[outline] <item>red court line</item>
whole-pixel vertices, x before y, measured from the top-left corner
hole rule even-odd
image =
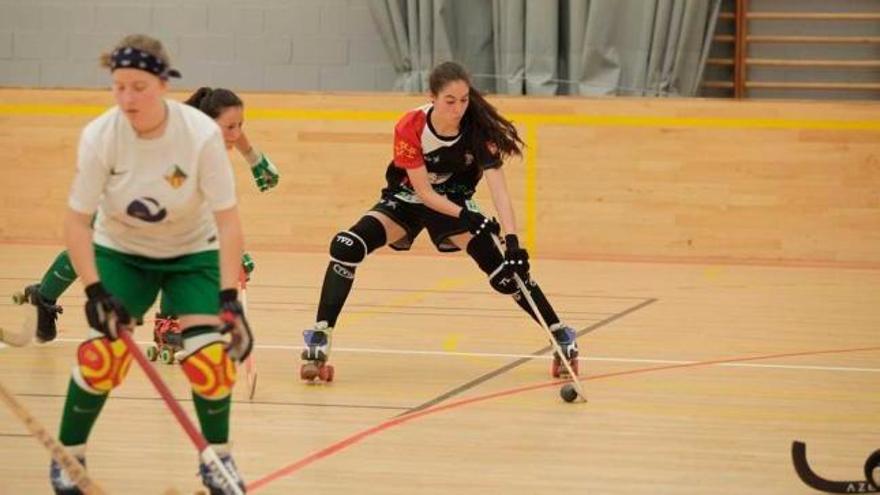
[[[317,461],[337,453],[371,436],[419,418],[468,405],[539,389],[558,386],[566,382],[565,380],[556,380],[515,388],[452,402],[388,420],[343,439],[311,454],[293,463],[278,469],[247,485],[248,492],[254,492],[279,479],[288,476]],[[676,369],[693,368],[729,363],[826,354],[836,354],[880,350],[880,346],[795,352],[719,359],[678,364],[663,365],[602,374],[582,378],[581,381],[589,381]]]

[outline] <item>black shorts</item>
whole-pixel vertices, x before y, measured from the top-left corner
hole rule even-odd
[[[458,234],[468,232],[468,226],[461,220],[433,210],[421,203],[413,203],[405,201],[388,190],[384,190],[380,201],[369,210],[382,213],[390,218],[405,230],[406,235],[400,239],[389,243],[390,248],[397,250],[409,250],[416,238],[423,229],[427,229],[433,243],[440,252],[453,252],[461,250],[448,239]],[[471,200],[448,198],[455,203],[479,212],[475,203]]]

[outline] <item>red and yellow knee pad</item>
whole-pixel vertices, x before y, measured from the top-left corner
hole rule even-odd
[[[233,362],[228,355],[223,342],[215,341],[201,347],[187,356],[181,363],[184,372],[188,378],[195,393],[204,398],[212,400],[224,399],[230,395],[236,379],[236,370]]]
[[[132,357],[124,342],[120,340],[112,341],[106,337],[97,337],[86,341],[79,345],[77,354],[78,370],[80,376],[86,385],[97,392],[106,393],[121,384],[130,369]]]

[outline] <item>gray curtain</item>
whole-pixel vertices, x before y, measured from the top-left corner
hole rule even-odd
[[[425,91],[427,75],[435,64],[445,60],[455,60],[465,65],[473,75],[475,85],[485,91],[512,94],[603,94],[626,95],[695,95],[698,88],[722,0],[370,0],[371,12],[398,74],[393,90]]]

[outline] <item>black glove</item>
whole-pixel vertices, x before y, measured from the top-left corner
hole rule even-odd
[[[103,334],[112,340],[117,339],[120,327],[131,327],[131,317],[121,302],[106,291],[101,282],[95,282],[85,288],[87,299],[85,306],[86,319],[90,327]]]
[[[514,234],[509,234],[505,236],[505,264],[512,272],[518,274],[523,281],[528,280],[530,266],[529,261],[529,256],[527,251],[519,246],[518,237]]]
[[[253,347],[253,336],[241,305],[237,298],[237,289],[224,289],[219,292],[220,304],[221,334],[230,334],[230,340],[225,349],[232,360],[240,362],[244,361],[251,352]]]
[[[476,236],[483,234],[493,234],[498,235],[500,232],[500,226],[497,221],[488,218],[481,214],[481,213],[469,210],[467,207],[463,207],[459,215],[459,219],[465,222],[470,233]]]

